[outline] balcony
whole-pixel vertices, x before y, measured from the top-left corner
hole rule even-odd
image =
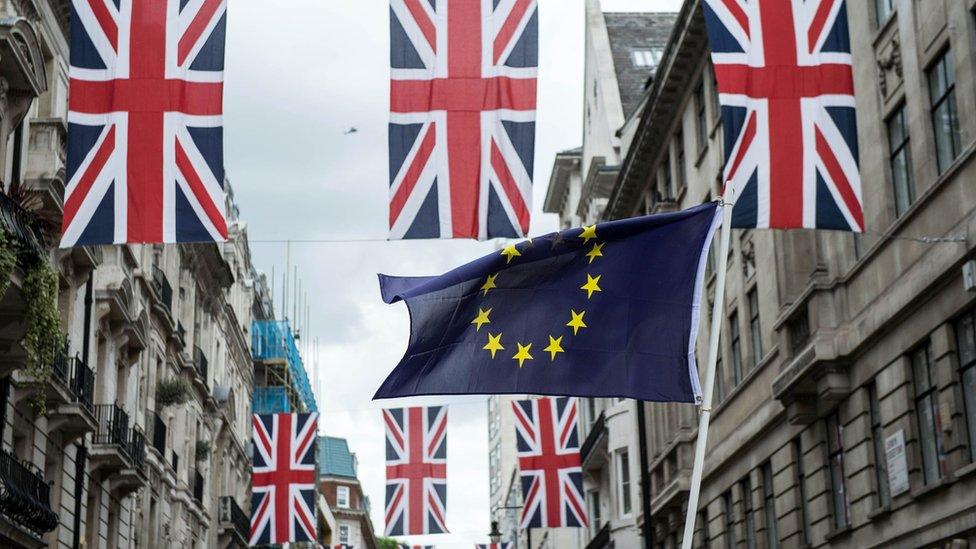
[[[6,451],[0,450],[0,511],[8,520],[28,530],[39,538],[45,533],[54,530],[58,525],[58,517],[51,508],[50,497],[50,487],[38,470],[29,464],[24,464]],[[4,528],[6,535],[9,528]],[[24,536],[9,536],[15,538]]]
[[[5,194],[0,191],[0,223],[22,244],[36,253],[43,256],[44,252],[43,239],[37,226],[35,216]]]
[[[227,536],[236,541],[236,545],[246,547],[249,539],[250,521],[247,515],[239,506],[234,498],[227,496],[222,496],[219,500],[219,516],[218,514],[220,533],[221,536]],[[232,541],[231,545],[235,545]]]
[[[198,346],[194,346],[193,355],[193,363],[194,369],[197,375],[194,381],[201,384],[205,395],[208,391],[208,384],[207,380],[208,372],[208,362],[207,358],[203,352]]]
[[[582,468],[586,471],[594,471],[599,469],[607,462],[608,456],[607,448],[608,442],[608,434],[605,413],[601,412],[598,418],[591,426],[586,438],[580,448],[580,453]]]
[[[155,264],[152,268],[152,286],[166,315],[172,317],[173,290],[164,272]]]
[[[163,460],[166,456],[166,449],[167,427],[157,412],[149,410],[148,414],[147,425],[151,425],[151,435],[152,447]]]
[[[191,471],[190,478],[192,485],[192,489],[193,499],[202,506],[203,502],[204,484],[204,478],[198,470],[195,469]]]
[[[78,356],[70,357],[66,348],[57,354],[52,364],[52,373],[50,379],[42,387],[47,402],[49,419],[52,427],[66,434],[72,440],[95,430],[96,426],[92,401],[94,386],[94,374]]]
[[[97,428],[90,453],[92,469],[104,471],[111,477],[110,489],[122,495],[126,495],[139,488],[144,484],[146,479],[143,467],[145,452],[145,435],[137,428],[130,429],[129,418],[125,411],[117,405],[96,405],[96,414]]]

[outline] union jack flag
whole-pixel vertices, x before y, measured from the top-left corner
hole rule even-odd
[[[315,473],[315,450],[318,413],[294,414],[255,414],[252,419],[254,448],[252,460],[252,489],[250,545],[261,545],[316,540]]]
[[[72,0],[67,170],[61,246],[65,247],[116,243],[226,241],[222,122],[223,72],[226,0]]]
[[[577,428],[577,403],[575,399],[564,397],[553,398],[545,397],[536,399],[512,401],[515,416],[517,452],[524,504],[519,528],[587,527],[587,516],[583,502],[580,445]]]
[[[475,544],[475,549],[514,549],[514,542],[502,542],[498,543],[480,544]]]
[[[434,549],[435,545],[427,545],[413,544],[413,545],[406,543],[398,543],[398,549]]]
[[[815,228],[863,231],[862,195],[859,168],[851,51],[845,0],[804,1],[800,0],[704,0],[702,5],[711,46],[722,109],[726,158],[725,181],[730,181],[736,194],[732,226],[746,228]]]
[[[386,428],[386,468],[387,474],[385,519],[386,525],[385,536],[419,535],[444,533],[448,531],[445,524],[446,506],[446,443],[447,409],[440,406],[387,409],[382,411]]]
[[[391,0],[391,122],[389,128],[390,177],[389,238],[468,238],[521,237],[528,232],[532,191],[538,51],[538,0]]]

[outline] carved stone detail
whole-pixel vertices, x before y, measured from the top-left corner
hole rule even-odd
[[[900,43],[897,37],[894,37],[885,45],[879,53],[877,61],[879,83],[883,97],[887,99],[894,90],[901,84],[903,76],[902,61],[900,47]],[[895,82],[889,82],[889,76],[892,72],[895,78]]]

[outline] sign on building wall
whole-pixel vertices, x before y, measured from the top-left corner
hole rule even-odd
[[[891,496],[896,496],[902,493],[909,491],[910,487],[905,446],[904,430],[900,430],[885,439],[885,447],[888,477]]]

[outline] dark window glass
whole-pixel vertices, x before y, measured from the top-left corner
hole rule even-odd
[[[863,236],[859,233],[851,233],[852,235],[855,261],[860,260],[864,253],[863,240]]]
[[[938,411],[937,389],[932,375],[928,344],[913,352],[911,357],[915,386],[915,408],[918,425],[925,485],[940,480],[945,472],[945,457],[943,453],[941,420]]]
[[[794,451],[796,458],[796,465],[797,483],[799,491],[799,501],[801,509],[802,521],[803,526],[802,530],[804,545],[811,545],[810,531],[811,533],[811,525],[809,513],[807,494],[805,484],[805,469],[803,465],[804,456],[800,439],[798,438],[793,441]]]
[[[947,50],[928,71],[928,78],[932,103],[932,119],[935,136],[939,173],[943,172],[948,168],[958,155],[961,149],[961,136],[956,105],[954,73],[951,57],[951,50]]]
[[[723,368],[723,363],[721,345],[716,360],[714,388],[716,400],[720,403],[725,400],[726,391]]]
[[[765,521],[767,548],[774,549],[778,548],[779,544],[775,506],[775,493],[774,489],[772,468],[770,462],[766,462],[761,468],[763,477],[763,506]]]
[[[826,428],[829,472],[831,485],[832,507],[835,528],[842,528],[848,526],[850,517],[849,504],[847,495],[846,482],[844,471],[844,454],[842,440],[843,427],[840,421],[839,414],[835,411],[825,419]]]
[[[876,14],[876,22],[879,27],[887,21],[894,9],[893,4],[894,0],[875,0]]]
[[[724,518],[724,522],[726,538],[726,545],[728,549],[736,549],[736,540],[734,530],[734,517],[733,500],[731,491],[728,491],[723,494]]]
[[[741,342],[737,311],[729,317],[729,324],[731,344],[733,369],[733,385],[738,385],[742,379],[742,373]]]
[[[890,505],[891,501],[888,479],[883,425],[880,415],[880,407],[876,388],[873,384],[867,387],[869,399],[869,411],[870,415],[876,482],[878,489],[878,506]]]
[[[959,357],[960,373],[964,398],[968,432],[970,460],[976,461],[976,331],[976,309],[968,313],[956,322],[955,329]]]
[[[676,135],[675,140],[678,181],[677,180],[678,189],[683,189],[687,183],[687,175],[685,163],[685,154],[683,132],[679,131]]]
[[[710,546],[710,538],[707,508],[703,508],[699,513],[698,520],[698,524],[700,524],[700,542],[697,546],[702,549],[708,549]],[[678,543],[674,543],[673,547],[677,547]]]
[[[890,156],[889,162],[892,175],[892,181],[895,201],[896,217],[904,214],[915,199],[914,187],[912,177],[912,164],[909,143],[909,136],[906,115],[906,108],[903,104],[887,121]]]
[[[750,323],[750,332],[753,357],[753,364],[756,365],[762,359],[763,355],[760,315],[757,290],[754,288],[748,292],[747,298],[749,307]]]
[[[756,526],[755,513],[752,502],[752,491],[751,482],[748,476],[739,483],[742,491],[743,503],[746,525],[746,543],[747,549],[756,549],[757,545]]]

